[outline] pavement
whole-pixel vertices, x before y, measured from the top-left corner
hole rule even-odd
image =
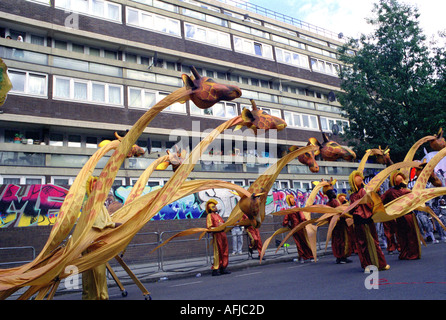
[[[211,262],[209,257],[200,257],[188,259],[164,261],[161,266],[159,262],[136,264],[126,263],[131,271],[141,283],[143,287],[145,283],[193,277],[199,277],[211,274]],[[254,252],[252,256],[247,252],[235,255],[229,254],[228,270],[233,271],[256,267],[269,264],[296,261],[297,257],[297,250],[294,244],[284,248],[270,248],[265,251],[264,259],[260,262],[257,251]],[[118,264],[110,260],[110,264],[120,283],[122,296],[126,296],[125,285],[135,285],[135,282],[127,272]],[[65,284],[61,283],[55,295],[72,294],[76,292],[81,292],[82,287],[79,283],[80,288],[76,289],[67,288]],[[327,251],[318,244],[317,256],[319,257],[332,254],[330,246]],[[118,282],[114,280],[110,272],[107,275],[109,288],[115,287],[119,286]],[[68,281],[68,285],[72,282]],[[142,288],[143,293],[145,288]],[[150,298],[148,293],[147,298]],[[125,255],[123,259],[125,262]]]

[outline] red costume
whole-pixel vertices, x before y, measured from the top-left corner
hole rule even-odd
[[[213,276],[221,274],[226,274],[231,272],[226,270],[228,263],[228,244],[227,237],[225,230],[218,232],[213,232],[213,245],[214,259],[212,267],[211,266]],[[211,199],[206,203],[207,221],[207,228],[217,227],[225,223],[223,219],[219,214],[216,207],[217,201]]]
[[[259,230],[258,228],[254,228],[251,224],[246,229],[246,231],[250,239],[250,241],[248,245],[249,249],[249,251],[252,256],[253,250],[257,250],[259,254],[259,258],[260,257],[263,246],[263,245]],[[248,219],[247,215],[243,215],[243,220],[244,220]]]
[[[299,259],[307,260],[310,259],[314,259],[312,252],[308,243],[307,235],[305,229],[301,229],[293,234],[293,237],[298,251]],[[284,227],[287,226],[292,229],[298,225],[306,220],[305,216],[304,216],[303,212],[299,211],[287,215],[284,217],[283,224]],[[294,198],[290,194],[287,198],[287,202],[289,206],[294,206],[295,202]]]
[[[411,212],[401,217],[396,219],[395,226],[396,224],[396,236],[400,249],[399,259],[404,260],[408,260],[419,259],[421,256],[421,247],[419,237],[419,227],[414,213]],[[402,180],[404,180],[404,176],[400,173],[398,173],[391,177],[391,184],[395,186],[388,189],[381,197],[384,205],[393,200],[411,192],[411,191],[395,181],[397,178],[396,176],[400,175]]]
[[[383,223],[384,233],[386,238],[387,244],[387,251],[390,253],[396,250],[400,251],[399,245],[396,240],[396,228],[397,230],[396,222],[395,220],[391,220]]]
[[[346,222],[348,221],[347,226],[347,232],[349,240],[349,244],[353,254],[358,252],[356,245],[354,234],[354,229],[353,218],[348,218],[348,220],[346,218]],[[347,194],[341,193],[337,195],[337,199],[341,205],[350,203],[346,200],[346,195]]]
[[[348,233],[348,227],[346,221],[344,217],[340,217],[335,226],[332,232],[332,240],[331,238],[332,246],[332,252],[336,259],[336,263],[340,263],[351,262],[347,258],[352,254],[352,248],[350,244],[351,240]],[[335,197],[326,204],[329,206],[335,208],[341,205],[339,201]]]
[[[374,265],[380,270],[386,270],[390,268],[380,247],[375,225],[372,219],[373,212],[368,204],[360,204],[350,211],[354,219],[354,224],[355,236],[359,259],[360,259],[361,267],[365,269],[370,265]],[[363,188],[363,175],[358,171],[353,171],[349,177],[349,181],[353,192],[350,197],[350,204],[364,197],[366,192]]]

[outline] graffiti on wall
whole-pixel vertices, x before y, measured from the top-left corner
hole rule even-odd
[[[53,225],[58,212],[69,189],[64,187],[51,184],[21,185],[10,184],[0,185],[0,228],[11,227],[19,227],[39,225]]]
[[[6,184],[0,186],[0,228],[40,226],[53,225],[66,195],[69,187],[50,184],[26,185]],[[211,189],[190,195],[164,207],[152,220],[197,219],[205,216],[204,206],[209,199],[214,198],[219,202],[218,207],[223,217],[228,217],[237,204],[239,198],[226,189]],[[267,198],[266,209],[267,213],[283,210],[287,208],[286,199],[287,194],[293,194],[297,200],[298,205],[303,207],[310,192],[289,189],[271,190]],[[116,200],[124,203],[130,193],[132,186],[117,186],[112,188],[113,195]],[[324,204],[328,199],[320,192],[317,196],[315,202],[317,204]],[[142,194],[146,194],[161,187],[151,187],[147,186]]]

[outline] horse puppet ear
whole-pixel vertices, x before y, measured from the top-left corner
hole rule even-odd
[[[313,137],[309,138],[309,143],[314,146],[316,146],[320,148],[321,146],[321,145],[317,139]],[[315,151],[314,150],[314,155],[316,156],[320,154],[320,149],[319,149]]]
[[[322,137],[323,135],[324,142],[328,142],[329,140],[327,136],[323,131],[322,133]]]
[[[188,75],[184,74],[181,76],[184,83],[187,89],[196,89],[196,87],[193,81]]]

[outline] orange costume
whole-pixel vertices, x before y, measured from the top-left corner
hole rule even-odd
[[[213,238],[213,249],[214,255],[212,268],[211,266],[213,276],[217,276],[221,274],[228,274],[231,272],[226,269],[228,265],[228,243],[227,236],[225,230],[218,232],[212,232]],[[217,227],[225,223],[224,222],[223,218],[218,214],[218,210],[216,206],[219,203],[215,200],[211,199],[206,203],[207,223],[207,228]]]
[[[372,204],[360,204],[350,211],[354,219],[355,238],[361,266],[364,269],[371,265],[375,266],[380,270],[387,270],[391,267],[387,263],[383,253],[380,247],[375,225],[371,217],[372,217],[373,213],[371,208]],[[354,170],[349,177],[349,182],[353,192],[350,197],[350,204],[364,197],[366,193],[363,187],[363,176],[361,172]]]
[[[400,250],[399,259],[404,260],[412,260],[421,258],[421,247],[419,237],[419,227],[414,213],[411,212],[401,217],[396,219],[395,225],[397,242]],[[390,178],[390,183],[392,187],[385,192],[381,197],[384,205],[401,196],[411,192],[409,189],[405,188],[405,177],[403,173],[399,172],[394,172]]]
[[[314,259],[312,252],[309,245],[308,240],[307,234],[305,228],[304,228],[292,234],[298,251],[299,260],[303,263],[303,260]],[[284,227],[288,226],[291,230],[295,227],[306,220],[306,219],[302,211],[298,211],[293,213],[288,214],[284,217],[283,224]],[[293,207],[295,206],[295,199],[293,195],[287,195],[286,199],[288,206]]]

